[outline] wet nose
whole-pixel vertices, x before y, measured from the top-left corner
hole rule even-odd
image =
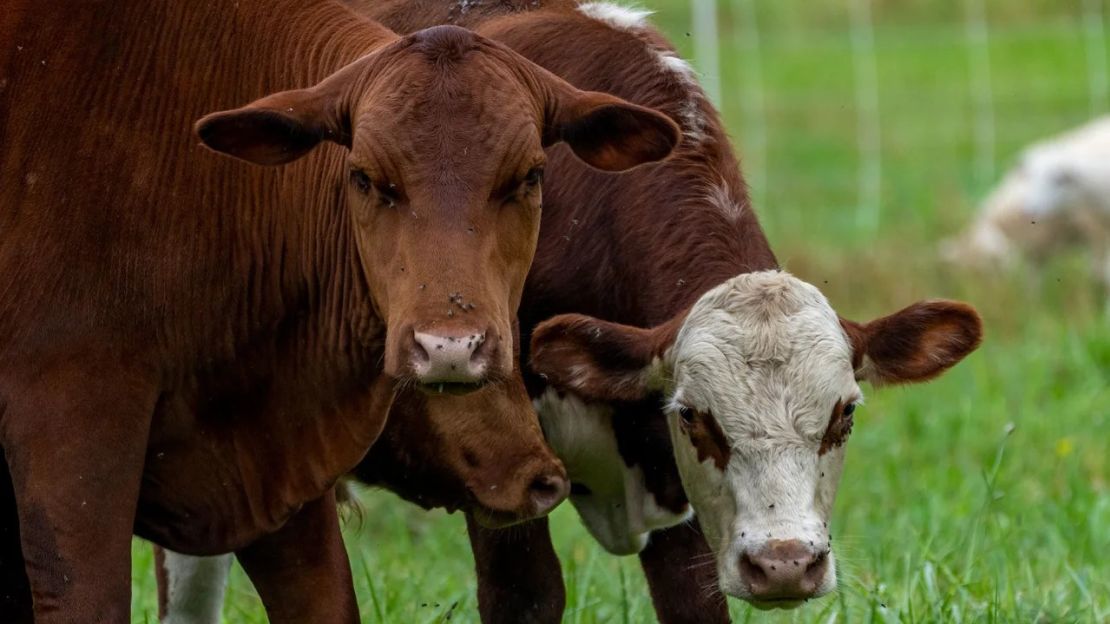
[[[537,517],[545,515],[552,510],[568,496],[571,484],[564,474],[552,472],[537,476],[529,485],[529,496],[532,506],[532,516]]]
[[[475,384],[484,382],[496,349],[496,338],[487,331],[483,332],[437,333],[414,331],[410,352],[411,367],[417,380],[424,384],[467,383]]]
[[[814,596],[822,586],[828,569],[828,551],[818,551],[797,540],[773,540],[755,550],[742,553],[740,560],[740,577],[748,586],[753,599],[760,600],[803,600]]]

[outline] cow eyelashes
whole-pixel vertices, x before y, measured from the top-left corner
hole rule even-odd
[[[529,170],[523,180],[524,184],[531,187],[539,186],[543,182],[544,174],[544,168],[536,166]]]
[[[355,169],[350,170],[350,178],[351,182],[360,193],[364,195],[368,195],[373,185],[370,177],[363,171]]]
[[[847,417],[852,415],[856,408],[856,403],[849,403],[845,405],[842,411],[842,415]]]
[[[360,169],[351,169],[350,174],[350,178],[351,182],[359,193],[368,197],[373,189],[380,198],[382,203],[391,207],[397,204],[399,200],[399,193],[394,184],[390,184],[386,185],[374,182],[366,172]]]
[[[691,407],[683,406],[678,409],[678,414],[682,424],[687,427],[693,426],[696,417],[696,413]]]

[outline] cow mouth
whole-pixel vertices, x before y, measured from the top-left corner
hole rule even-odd
[[[477,390],[483,387],[484,383],[458,382],[429,383],[417,382],[414,385],[418,391],[426,395],[434,396],[446,394],[458,396],[468,394]]]
[[[532,519],[531,517],[523,516],[517,513],[493,510],[486,507],[480,504],[473,504],[469,510],[470,515],[483,527],[487,529],[502,529],[522,523]]]
[[[788,610],[796,608],[804,603],[806,599],[788,598],[769,598],[771,599],[747,600],[751,605],[760,610],[767,611],[775,609],[779,609]]]

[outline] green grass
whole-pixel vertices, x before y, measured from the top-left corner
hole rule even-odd
[[[881,186],[877,228],[860,226],[858,123],[847,1],[758,3],[760,47],[741,37],[744,26],[727,4],[722,14],[722,109],[745,162],[763,222],[785,267],[822,287],[842,314],[863,320],[920,298],[942,296],[967,299],[982,310],[988,331],[984,347],[946,377],[928,386],[873,390],[859,415],[832,524],[840,564],[840,593],[793,612],[768,616],[733,603],[735,621],[828,622],[1106,622],[1110,614],[1110,323],[1099,314],[1100,297],[1089,281],[1081,253],[1057,260],[1038,278],[1020,269],[1004,275],[983,275],[942,267],[935,259],[936,240],[957,230],[974,211],[976,202],[1026,143],[1084,121],[1092,112],[1078,2],[989,2],[993,141],[976,147],[977,117],[961,3],[875,1],[875,61],[878,80]],[[472,563],[461,517],[419,511],[384,492],[367,495],[365,519],[346,530],[364,622],[472,622],[477,620]],[[556,544],[563,561],[569,623],[653,621],[653,612],[636,559],[608,557],[586,534],[566,504],[552,514]],[[135,541],[134,621],[155,621],[155,601],[149,546]],[[225,612],[228,622],[264,622],[257,598],[241,571],[236,570]],[[690,55],[688,16],[684,1],[646,2],[683,52]]]

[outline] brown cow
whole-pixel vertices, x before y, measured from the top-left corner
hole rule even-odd
[[[338,533],[330,485],[359,460],[381,430],[396,379],[458,391],[511,374],[510,321],[535,246],[545,146],[563,139],[589,164],[614,171],[667,155],[678,134],[673,123],[658,114],[602,94],[582,93],[498,44],[448,26],[400,38],[334,0],[245,0],[217,7],[171,0],[83,2],[15,0],[0,15],[0,272],[6,277],[0,304],[0,439],[6,458],[0,552],[3,622],[29,619],[44,621],[125,621],[129,606],[131,533],[188,553],[238,552],[274,619],[357,620],[350,578]],[[196,127],[206,145],[252,163],[290,165],[263,170],[197,147],[191,123],[206,112],[232,107],[271,92],[250,106],[206,116]],[[293,583],[305,592],[276,591]]]

